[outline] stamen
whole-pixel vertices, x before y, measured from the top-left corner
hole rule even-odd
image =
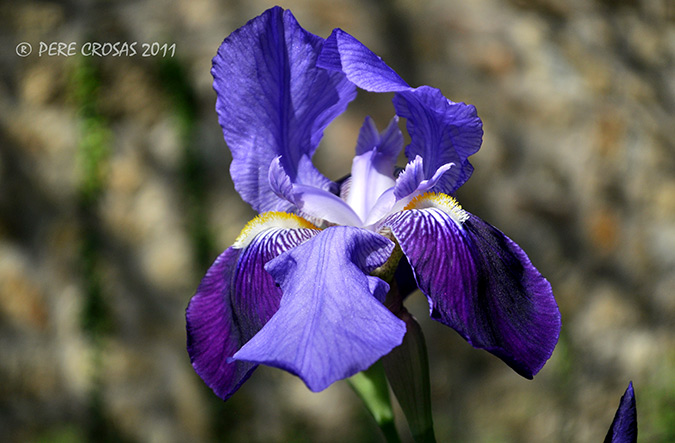
[[[260,214],[246,224],[235,241],[233,247],[238,249],[242,249],[249,245],[253,238],[261,232],[266,230],[275,228],[284,229],[302,229],[302,228],[319,230],[316,226],[310,222],[292,213],[270,211]]]
[[[465,211],[462,208],[455,198],[446,194],[427,192],[417,196],[404,208],[406,210],[413,209],[436,208],[444,212],[454,219],[453,220],[459,224],[464,223],[469,218],[469,214]]]

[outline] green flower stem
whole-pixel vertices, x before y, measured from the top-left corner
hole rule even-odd
[[[395,426],[393,409],[391,403],[384,368],[380,362],[377,362],[365,371],[359,372],[347,380],[350,385],[361,399],[381,429],[388,443],[399,443],[400,439]]]
[[[415,442],[420,443],[435,443],[430,396],[430,385],[428,359],[425,341],[420,326],[414,318],[403,306],[395,283],[393,283],[385,303],[390,310],[406,323],[407,331],[402,343],[381,359],[388,380],[397,399],[405,415]]]

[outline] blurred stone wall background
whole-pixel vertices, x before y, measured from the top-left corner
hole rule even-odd
[[[0,433],[4,441],[291,442],[381,441],[377,428],[344,382],[312,395],[297,378],[277,370],[262,367],[228,403],[219,402],[193,372],[185,349],[184,308],[210,262],[231,243],[253,212],[235,193],[228,174],[230,158],[216,118],[209,63],[224,36],[274,4],[260,0],[2,2],[0,9],[0,400]],[[496,225],[521,245],[553,286],[563,317],[563,332],[555,354],[534,381],[524,380],[495,358],[466,344],[456,333],[428,319],[424,298],[418,293],[410,301],[426,333],[430,354],[434,414],[439,441],[586,442],[602,440],[629,379],[635,382],[642,442],[675,441],[675,4],[670,0],[334,0],[285,2],[305,28],[326,38],[333,27],[343,27],[378,53],[412,85],[436,85],[452,100],[475,104],[485,124],[484,146],[472,159],[476,173],[457,195],[465,208]],[[330,126],[315,158],[320,170],[335,180],[348,172],[358,129],[365,115],[370,114],[382,128],[393,114],[390,98],[363,94]],[[146,42],[175,43],[174,57],[38,57],[39,42]],[[34,53],[22,59],[14,51],[18,42],[31,42]]]

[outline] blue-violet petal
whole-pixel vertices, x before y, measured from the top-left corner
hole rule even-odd
[[[611,425],[605,438],[604,443],[635,443],[637,440],[638,429],[637,420],[637,414],[635,397],[632,382],[630,382],[628,387],[621,398],[619,406]]]
[[[412,141],[406,149],[406,155],[411,162],[418,155],[424,158],[424,178],[429,179],[439,167],[449,163],[456,165],[445,173],[434,188],[434,192],[454,193],[471,175],[473,168],[467,158],[478,151],[482,142],[482,123],[477,114],[474,106],[450,101],[437,89],[426,86],[412,88],[406,83],[374,53],[352,36],[337,28],[327,40],[317,64],[324,68],[344,72],[349,80],[361,88],[373,92],[395,92],[394,103],[397,115],[407,119],[407,128]]]
[[[412,140],[405,150],[407,159],[411,160],[420,155],[424,160],[424,175],[427,179],[433,176],[436,170],[446,164],[452,163],[453,167],[448,170],[434,186],[433,191],[452,194],[470,178],[474,168],[467,159],[480,149],[483,133],[482,124],[474,106],[463,103],[455,103],[445,98],[439,90],[424,85],[414,90],[395,94],[394,101],[397,115],[407,120],[406,127]]]
[[[398,118],[394,117],[388,126],[382,133],[378,132],[371,118],[367,117],[361,129],[356,148],[356,155],[353,160],[349,181],[348,192],[340,195],[359,216],[361,220],[366,221],[379,196],[395,185],[394,173],[397,157],[403,146],[403,136],[398,127]]]
[[[501,358],[517,372],[527,378],[532,378],[549,358],[558,339],[560,328],[560,315],[549,284],[534,267],[523,251],[511,240],[495,228],[457,207],[421,206],[425,209],[409,209],[391,216],[382,223],[391,228],[413,270],[419,287],[429,300],[431,317],[453,328],[475,347],[485,349]]]
[[[354,86],[342,73],[315,67],[324,40],[304,30],[289,11],[274,7],[235,31],[225,39],[213,60],[214,88],[217,94],[216,108],[225,139],[233,155],[230,171],[236,190],[257,212],[289,210],[291,204],[272,193],[268,183],[268,168],[274,158],[282,156],[283,165],[292,181],[325,189],[332,189],[336,186],[317,171],[311,163],[311,158],[323,134],[324,128],[338,115],[343,112],[356,93]]]
[[[326,229],[311,240],[281,255],[269,263],[266,268],[280,286],[284,294],[278,311],[260,331],[235,354],[233,358],[281,368],[299,376],[312,391],[321,391],[334,382],[364,370],[401,343],[406,330],[405,324],[384,307],[383,302],[389,287],[385,282],[368,274],[387,260],[394,246],[390,240],[371,232],[357,228],[339,226]]]
[[[274,193],[289,202],[302,214],[319,220],[323,220],[337,224],[355,226],[361,226],[362,222],[360,218],[348,204],[336,195],[326,190],[317,187],[293,183],[284,169],[280,158],[278,157],[271,163],[269,171],[269,182]]]
[[[327,39],[317,62],[317,66],[336,71],[341,71],[345,73],[350,81],[362,89],[373,92],[391,92],[411,89],[409,85],[378,56],[371,51],[355,38],[337,27]]]
[[[315,235],[319,231],[311,229],[283,229],[273,228],[264,230],[248,240],[248,244],[242,248],[231,247],[221,254],[207,272],[186,310],[187,338],[187,348],[195,371],[216,394],[224,400],[230,397],[249,376],[255,368],[255,364],[242,361],[227,362],[240,347],[259,331],[278,309],[281,292],[270,275],[264,269],[264,265],[274,257]]]

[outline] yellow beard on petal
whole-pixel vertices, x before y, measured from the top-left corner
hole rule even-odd
[[[260,214],[246,224],[235,241],[233,247],[238,249],[242,249],[249,245],[254,237],[260,233],[268,229],[300,229],[304,228],[309,229],[319,230],[315,225],[304,219],[294,214],[283,212],[275,212],[271,211]]]
[[[462,208],[455,198],[446,194],[440,193],[434,193],[428,192],[417,196],[404,208],[404,210],[415,209],[436,208],[448,214],[453,220],[459,224],[464,223],[471,216],[465,211]]]

